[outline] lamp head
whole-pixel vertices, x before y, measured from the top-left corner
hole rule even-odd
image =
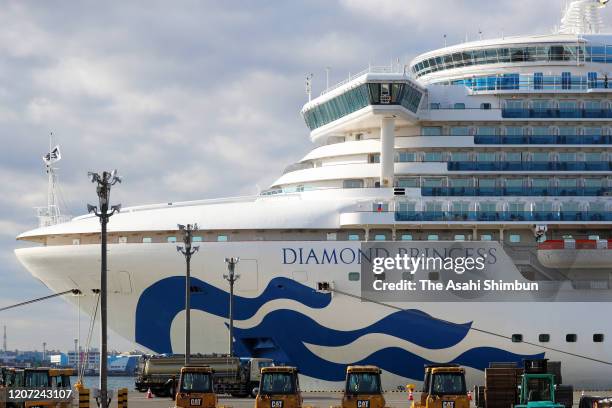
[[[122,208],[121,204],[116,204],[118,205],[114,205],[110,208],[115,212],[120,212],[121,210],[121,206]]]
[[[117,169],[115,169],[111,172],[110,177],[111,178],[110,180],[112,184],[119,183],[123,182],[122,181],[122,178],[118,176],[118,174]]]
[[[89,204],[87,204],[87,209],[88,213],[95,213],[97,211],[97,207],[93,205]]]
[[[92,183],[99,181],[99,175],[97,173],[93,172],[88,172],[88,177]]]

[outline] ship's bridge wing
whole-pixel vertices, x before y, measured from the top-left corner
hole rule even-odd
[[[412,79],[405,73],[377,73],[367,72],[335,87],[325,92],[305,105],[301,112],[307,125],[311,131],[311,139],[315,142],[324,141],[327,137],[353,131],[379,127],[381,116],[395,116],[397,125],[408,124],[413,124],[417,122],[417,111],[426,91],[420,84]]]

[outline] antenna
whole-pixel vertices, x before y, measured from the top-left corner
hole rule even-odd
[[[483,33],[481,29],[480,28],[478,32],[479,36],[479,39],[482,40],[483,38]]]
[[[57,224],[68,219],[68,217],[62,217],[57,200],[56,188],[57,186],[57,176],[56,172],[58,169],[53,165],[62,159],[61,153],[59,145],[54,145],[54,133],[51,131],[49,138],[49,150],[42,158],[48,178],[47,201],[47,206],[37,208],[37,213],[39,220],[39,227],[44,227]]]
[[[329,76],[331,69],[331,67],[327,66],[325,67],[326,75],[326,89],[329,89],[330,84],[329,83]]]
[[[443,35],[444,41],[444,47],[447,47],[447,34],[445,34]]]
[[[596,34],[600,32],[602,25],[602,21],[599,10],[605,7],[609,0],[572,0],[567,7],[561,21],[561,26],[558,32],[565,34]]]
[[[314,74],[310,73],[306,75],[306,79],[305,83],[306,87],[306,92],[308,96],[308,101],[310,102],[312,98],[312,81],[313,75]]]

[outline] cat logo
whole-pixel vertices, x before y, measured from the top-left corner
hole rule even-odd
[[[271,408],[282,408],[283,406],[283,400],[272,400],[271,403]]]
[[[454,408],[455,402],[453,401],[442,401],[442,408]]]
[[[190,405],[193,406],[201,406],[202,404],[202,398],[191,398],[190,401]]]
[[[370,406],[370,401],[368,400],[358,400],[357,403],[357,408],[369,408]]]

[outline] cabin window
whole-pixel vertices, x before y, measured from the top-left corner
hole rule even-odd
[[[464,241],[466,240],[466,236],[462,234],[458,234],[454,236],[454,240],[457,241]]]
[[[408,188],[415,188],[419,187],[419,179],[417,178],[400,178],[397,183],[398,188],[399,187]],[[400,156],[401,158],[401,154],[400,152]]]
[[[481,103],[480,108],[484,110],[490,110],[491,108],[491,103]]]
[[[170,243],[175,243],[177,242],[177,238],[174,236],[171,236],[167,237],[167,242]]]
[[[217,238],[217,242],[227,242],[229,240],[227,235],[218,235]]]
[[[451,127],[450,132],[451,136],[469,136],[469,128],[467,127]]]
[[[439,236],[436,234],[430,234],[427,236],[427,240],[430,241],[437,241],[439,240]]]
[[[348,277],[349,281],[358,281],[360,280],[360,276],[359,272],[349,272]]]
[[[152,243],[152,238],[150,237],[143,237],[142,239],[142,243]]]
[[[455,103],[454,105],[454,109],[464,109],[466,108],[465,103]]]
[[[397,161],[400,162],[415,162],[416,160],[416,156],[415,152],[400,152],[397,156]]]
[[[401,236],[401,240],[404,241],[411,241],[413,240],[413,236],[410,234],[402,234]]]
[[[203,241],[203,237],[201,236],[193,236],[192,238],[192,242],[201,242]]]
[[[128,238],[125,236],[120,236],[118,239],[118,243],[120,244],[124,244],[128,242]]]
[[[348,240],[351,241],[358,241],[360,240],[360,236],[357,234],[349,234],[348,236]]]
[[[490,234],[483,234],[480,236],[480,240],[483,241],[492,241],[492,235]]]
[[[327,240],[330,241],[336,241],[337,239],[337,233],[333,232],[329,233],[327,233]]]
[[[509,241],[512,243],[520,243],[521,241],[521,236],[518,234],[511,234],[509,237]]]
[[[438,103],[430,103],[430,109],[433,110],[439,110],[440,108],[440,104]]]
[[[540,341],[538,342],[546,343],[550,341],[550,335],[548,334],[539,334],[538,340]]]
[[[72,242],[73,245],[80,245],[80,239],[76,238],[78,239],[73,239]]]
[[[600,343],[604,341],[604,334],[600,333],[596,333],[598,334],[593,334],[593,342]]]
[[[374,238],[375,241],[384,241],[386,240],[386,236],[383,234],[376,234]]]
[[[512,342],[517,343],[519,343],[523,341],[523,335],[521,334],[512,334]]]
[[[364,184],[363,180],[359,180],[358,179],[354,180],[344,180],[343,183],[343,188],[363,188]]]
[[[441,136],[442,134],[442,127],[436,126],[432,126],[430,127],[423,127],[422,130],[422,134],[425,136]]]
[[[573,343],[577,341],[577,335],[575,334],[567,334],[566,337],[566,342],[568,342]]]

